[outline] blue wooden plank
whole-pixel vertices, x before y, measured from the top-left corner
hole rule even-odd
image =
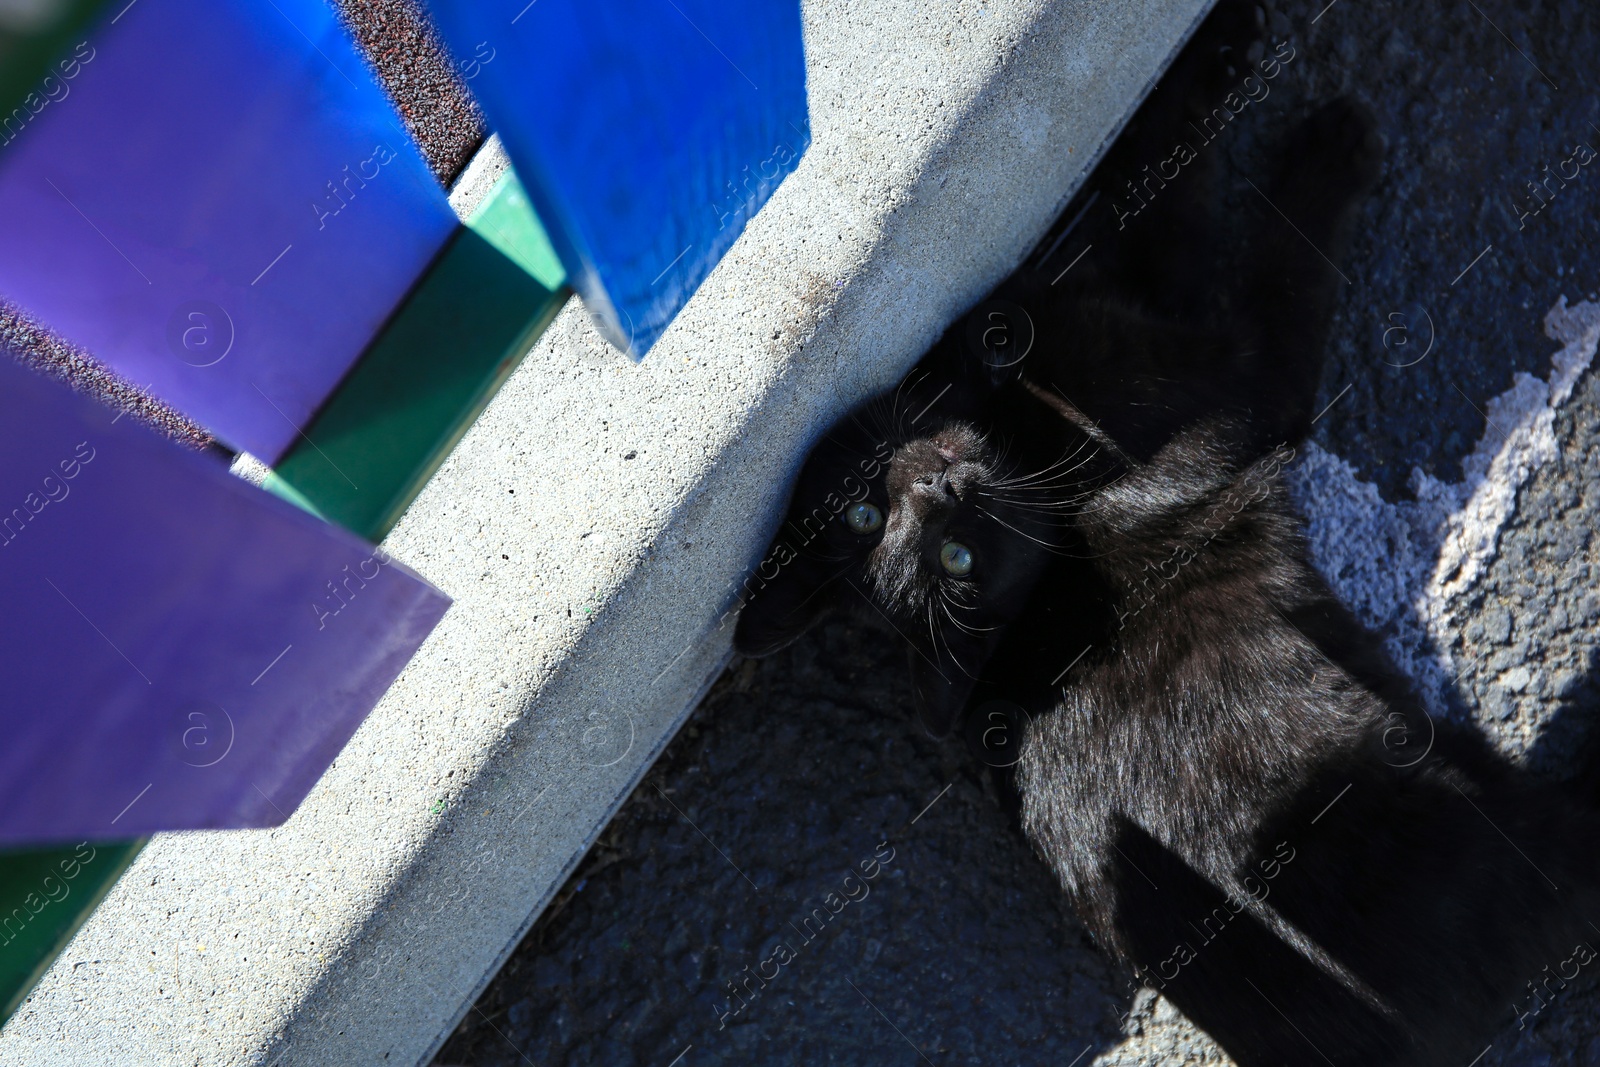
[[[277,0],[262,4],[191,0],[141,0],[114,6],[75,50],[69,89],[8,134],[0,169],[0,292],[140,386],[144,385],[226,442],[270,461],[282,455],[451,234],[456,222],[436,181],[323,0]]]
[[[504,143],[574,286],[611,340],[637,358],[644,355],[809,145],[799,0],[429,0],[452,51],[477,66],[471,85]]]

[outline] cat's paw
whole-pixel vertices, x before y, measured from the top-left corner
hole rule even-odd
[[[1298,171],[1306,180],[1323,186],[1321,193],[1339,199],[1350,198],[1369,191],[1379,180],[1386,147],[1375,117],[1367,106],[1350,97],[1339,97],[1323,105],[1303,122],[1292,137],[1286,163],[1291,172]]]
[[[1268,20],[1266,9],[1258,0],[1221,0],[1198,32],[1194,46],[1199,66],[1187,104],[1191,111],[1208,115],[1229,92],[1238,91],[1242,80],[1254,72],[1254,65],[1264,55],[1264,37]]]

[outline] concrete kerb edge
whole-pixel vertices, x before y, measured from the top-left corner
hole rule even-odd
[[[658,737],[647,758],[639,767],[632,783],[618,795],[612,807],[589,835],[581,850],[573,854],[560,876],[549,884],[537,906],[524,923],[507,942],[492,964],[462,1001],[456,1013],[440,1031],[418,1062],[422,1064],[430,1063],[543,914],[556,895],[571,877],[613,818],[633,794],[665,749],[720,677],[735,655],[730,648],[723,652],[698,689],[675,718],[670,729]]]

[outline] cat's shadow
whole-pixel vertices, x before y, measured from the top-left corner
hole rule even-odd
[[[1144,979],[1242,1066],[1323,1061],[1340,1064],[1387,1061],[1407,1046],[1401,1030],[1239,905],[1177,854],[1134,823],[1123,820],[1116,845],[1131,865],[1117,886],[1118,906],[1139,914],[1166,917],[1165,926],[1140,930],[1141,943],[1131,946],[1136,957],[1149,961]],[[1497,751],[1479,723],[1455,724],[1456,736],[1477,734],[1484,753],[1508,779],[1542,787],[1560,784],[1592,800],[1600,791],[1600,732],[1595,721],[1600,710],[1600,649],[1590,653],[1586,672],[1563,693],[1558,708],[1543,721],[1532,744],[1516,759]],[[1509,1003],[1494,1047],[1514,1048],[1526,1035],[1528,1017],[1518,1017],[1519,1006]],[[1333,937],[1317,944],[1331,959],[1343,962],[1342,946]],[[1165,905],[1176,899],[1184,901],[1181,913],[1206,916],[1196,925]],[[1546,1001],[1530,999],[1522,1008],[1542,1015]],[[1539,1022],[1547,1025],[1564,1010],[1559,1005]],[[1565,1011],[1583,1010],[1568,1002]],[[1600,945],[1600,931],[1591,944]]]
[[[1141,915],[1170,917],[1168,924],[1135,948],[1154,976],[1141,976],[1185,1016],[1245,1067],[1260,1063],[1333,1062],[1342,1063],[1380,1062],[1405,1046],[1401,1035],[1386,1019],[1245,910],[1234,912],[1222,890],[1140,827],[1124,821],[1117,843],[1132,865],[1118,887],[1119,905]],[[1600,652],[1599,648],[1588,655],[1586,671],[1561,694],[1557,708],[1543,719],[1531,744],[1516,758],[1496,748],[1485,725],[1469,718],[1438,724],[1441,736],[1467,742],[1505,778],[1538,787],[1563,786],[1594,803],[1600,793]],[[996,797],[1019,844],[1025,840],[1020,825],[1020,801],[1008,768],[990,767]],[[1511,1047],[1526,1036],[1508,1003],[1495,1046]],[[1197,927],[1182,916],[1227,916],[1228,937],[1217,937],[1216,921]],[[1332,938],[1318,945],[1334,960],[1343,959],[1342,947]],[[1576,1008],[1541,1011],[1543,1026]],[[1176,987],[1161,981],[1163,965],[1171,976],[1188,972]],[[1351,1049],[1351,1034],[1362,1034],[1372,1048]],[[1130,992],[1121,995],[1121,1011],[1129,1013],[1135,996]],[[1468,706],[1460,691],[1449,693],[1453,707]],[[1155,900],[1185,901],[1177,913]],[[1179,962],[1180,946],[1187,946],[1194,959]],[[1253,989],[1238,981],[1246,972],[1254,978]]]

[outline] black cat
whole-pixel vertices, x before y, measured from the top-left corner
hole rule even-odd
[[[1381,145],[1364,110],[1338,100],[1313,114],[1290,139],[1279,178],[1267,188],[1241,291],[1218,298],[1213,178],[1202,158],[1134,220],[1106,213],[1073,240],[1112,248],[1064,278],[1059,261],[1029,264],[940,341],[903,385],[837,424],[806,461],[786,523],[740,617],[735,646],[747,656],[774,652],[836,606],[874,611],[892,623],[909,646],[916,705],[929,732],[948,735],[970,707],[1026,724],[1016,768],[1024,829],[1099,942],[1141,981],[1158,988],[1243,1065],[1469,1064],[1497,1026],[1528,1016],[1600,942],[1600,815],[1587,799],[1527,780],[1473,732],[1431,720],[1380,649],[1314,572],[1279,473],[1309,427],[1326,331],[1356,203],[1376,179]],[[1167,145],[1219,81],[1214,45],[1182,59],[1104,166],[1128,168]],[[1225,54],[1234,77],[1248,59],[1251,6],[1226,4],[1202,33],[1239,42]],[[1052,233],[1045,260],[1064,244]]]

